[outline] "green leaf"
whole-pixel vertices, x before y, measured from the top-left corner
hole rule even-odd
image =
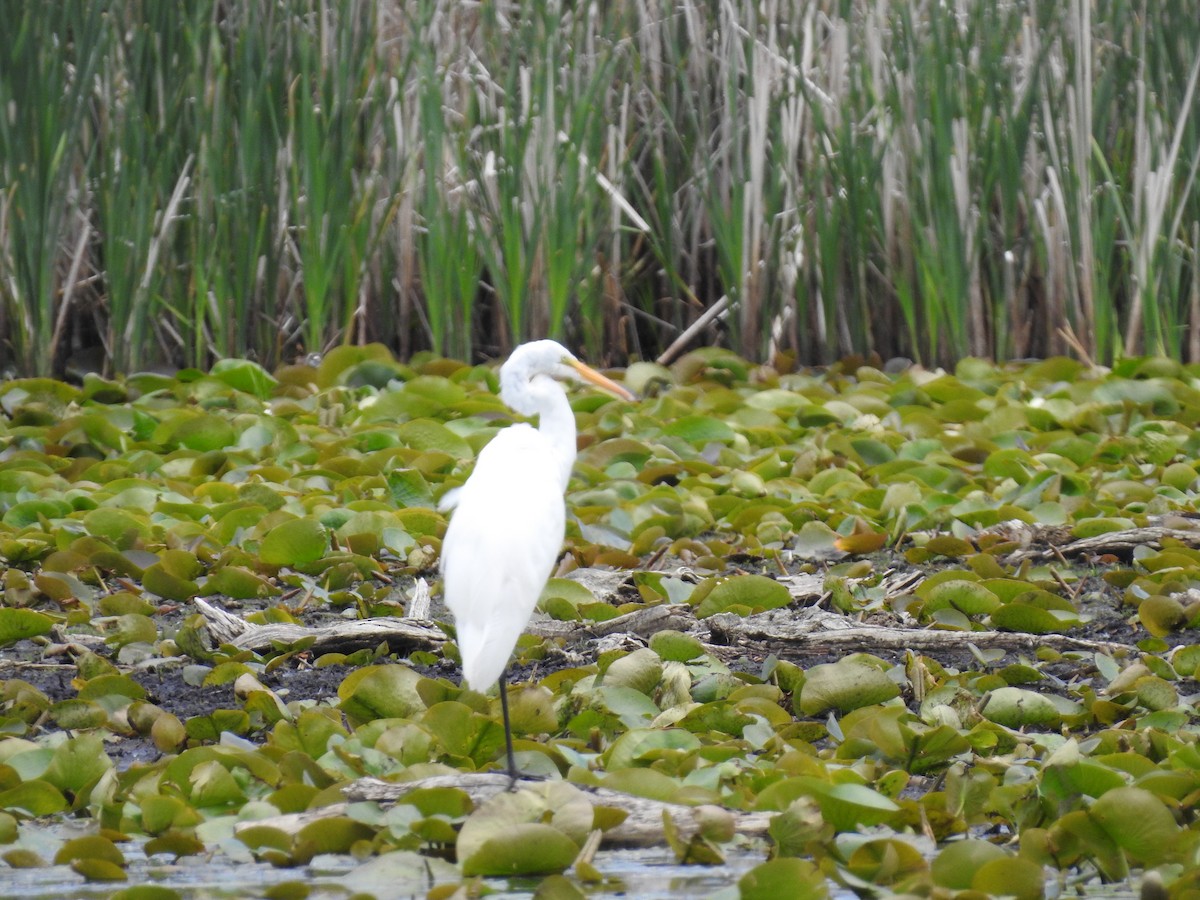
[[[235,389],[254,396],[261,400],[266,400],[280,383],[255,362],[242,359],[220,359],[212,366],[210,373]]]
[[[415,419],[397,426],[396,434],[404,445],[417,450],[442,452],[457,459],[470,459],[474,457],[474,451],[466,441],[440,423],[430,419]]]
[[[49,816],[67,809],[69,805],[61,792],[46,781],[40,779],[24,782],[12,788],[0,792],[0,809],[8,809],[22,811],[34,817]]]
[[[82,735],[58,746],[44,776],[45,780],[64,792],[77,794],[94,783],[114,765],[106,754],[103,740],[98,735]]]
[[[613,662],[602,677],[604,686],[629,688],[649,696],[658,685],[663,673],[663,664],[657,653],[648,648],[641,648]]]
[[[590,801],[575,787],[559,782],[515,792],[505,792],[492,797],[469,815],[458,835],[457,853],[465,875],[528,875],[561,872],[573,862],[583,841],[592,828],[594,817]]]
[[[48,634],[53,626],[55,620],[41,613],[27,609],[0,608],[0,647],[9,644],[32,637]]]
[[[404,665],[379,665],[356,670],[346,677],[338,688],[339,706],[348,716],[360,722],[365,722],[380,718],[405,718],[425,709],[417,690],[421,675]]]
[[[846,783],[834,785],[817,793],[817,799],[825,819],[839,831],[850,831],[860,826],[875,826],[892,820],[900,810],[899,806],[890,799],[865,785]]]
[[[899,695],[899,687],[880,669],[875,666],[849,660],[844,660],[837,663],[817,665],[808,671],[798,699],[798,708],[805,716],[816,716],[830,709],[837,709],[844,712],[883,702]]]
[[[663,751],[683,750],[688,751],[699,749],[701,745],[700,739],[691,732],[679,728],[657,729],[636,728],[625,732],[616,739],[604,754],[606,771],[615,772],[628,767],[647,764],[647,761]]]
[[[127,880],[128,876],[123,868],[107,860],[95,858],[75,859],[69,866],[88,881],[107,882],[122,881]]]
[[[173,428],[170,434],[172,440],[189,449],[204,452],[218,450],[236,444],[237,436],[230,422],[223,418],[214,414],[199,414],[186,418]]]
[[[1014,601],[1001,606],[989,615],[989,623],[994,629],[1039,634],[1057,633],[1079,623],[1078,615],[1064,610],[1052,610],[1019,601]]]
[[[653,633],[650,637],[649,646],[663,661],[688,662],[704,654],[704,647],[700,640],[692,635],[667,629]]]
[[[109,838],[98,835],[88,835],[69,840],[59,849],[54,859],[55,865],[63,865],[79,859],[98,859],[103,860],[113,865],[123,867],[125,863],[124,855]]]
[[[681,417],[670,423],[662,429],[662,433],[667,436],[680,438],[688,443],[702,445],[712,442],[732,442],[738,434],[726,423],[708,416],[693,415]]]
[[[755,866],[738,880],[738,900],[780,900],[785,897],[791,900],[824,900],[830,895],[824,874],[811,862],[790,857],[780,857]]]
[[[966,839],[950,843],[938,852],[931,865],[931,875],[935,884],[954,890],[966,890],[971,888],[976,872],[982,865],[991,861],[1010,858],[1002,849],[986,841],[973,839]]]
[[[192,580],[180,577],[172,573],[161,563],[155,563],[144,570],[143,577],[143,585],[150,592],[168,600],[185,601],[195,597],[200,591],[198,584]]]
[[[1041,900],[1045,895],[1045,877],[1042,867],[1027,859],[1006,857],[986,861],[978,869],[971,881],[970,888],[979,893],[992,896],[1011,896],[1020,900]]]
[[[1003,687],[990,692],[985,697],[980,710],[983,716],[990,721],[1012,728],[1031,727],[1048,728],[1057,726],[1061,719],[1061,715],[1053,702],[1043,695],[1024,689],[1013,687]]]
[[[956,609],[969,616],[989,614],[1001,606],[1001,602],[995,594],[980,583],[963,580],[950,580],[937,584],[929,593],[925,608],[926,612],[931,612],[948,607]]]
[[[562,872],[570,866],[579,852],[579,847],[564,834],[551,826],[535,823],[510,824],[498,830],[464,858],[459,851],[464,877],[485,876],[527,876]]]
[[[203,591],[205,595],[222,595],[235,599],[253,599],[279,593],[279,589],[269,581],[241,566],[230,565],[213,572],[204,582]]]
[[[327,529],[318,521],[308,517],[289,520],[276,525],[266,534],[259,548],[259,557],[265,564],[275,566],[298,566],[313,562],[325,555],[329,548],[329,537]]]
[[[415,469],[397,469],[386,474],[390,496],[394,504],[400,507],[430,507],[434,506],[432,491],[428,482],[421,472]]]
[[[181,900],[181,894],[174,890],[163,886],[142,884],[126,888],[109,895],[109,900]]]
[[[792,598],[786,586],[772,579],[759,575],[744,575],[721,579],[709,579],[697,586],[690,599],[695,608],[697,618],[703,618],[738,607],[757,612],[788,606]]]
[[[1114,842],[1138,861],[1148,866],[1153,866],[1171,859],[1182,836],[1181,828],[1164,802],[1150,792],[1138,787],[1121,787],[1107,792],[1097,799],[1089,811],[1090,818],[1106,832]]]
[[[297,858],[310,859],[317,854],[345,854],[357,841],[370,841],[374,836],[375,830],[364,824],[345,816],[336,816],[318,820],[305,825],[296,836],[295,844]]]

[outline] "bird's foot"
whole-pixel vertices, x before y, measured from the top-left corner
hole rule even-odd
[[[541,782],[547,780],[547,776],[543,775],[523,773],[515,769],[509,769],[507,773],[509,777],[509,785],[507,790],[514,793],[518,788],[519,782]]]

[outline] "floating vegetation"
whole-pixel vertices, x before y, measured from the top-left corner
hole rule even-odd
[[[174,859],[209,853],[297,868],[333,853],[360,866],[365,891],[380,865],[418,892],[479,878],[556,877],[556,897],[618,889],[605,868],[607,846],[660,845],[680,864],[704,866],[759,855],[726,896],[780,896],[780,884],[871,892],[970,891],[1040,897],[1049,882],[1125,881],[1153,868],[1173,896],[1193,889],[1197,829],[1190,811],[1200,785],[1195,677],[1200,661],[1200,528],[1196,524],[1200,372],[1134,359],[1106,371],[1063,359],[998,366],[969,358],[952,372],[914,367],[894,376],[858,363],[787,375],[718,350],[695,351],[670,368],[632,369],[646,396],[634,403],[588,393],[574,397],[582,450],[569,490],[566,552],[517,651],[511,714],[523,780],[508,792],[498,699],[460,688],[452,621],[441,608],[436,559],[448,519],[438,503],[465,480],[477,452],[512,416],[498,401],[493,371],[423,356],[401,365],[377,347],[268,373],[251,362],[78,385],[34,378],[0,384],[0,858],[13,868],[60,865],[97,884],[127,879],[131,858]],[[61,837],[45,821],[89,823]]]

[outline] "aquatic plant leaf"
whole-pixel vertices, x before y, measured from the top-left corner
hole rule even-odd
[[[236,389],[262,400],[267,399],[280,382],[253,361],[228,358],[216,361],[210,370],[210,374]]]
[[[823,874],[812,862],[791,857],[781,857],[756,865],[738,880],[738,895],[741,900],[775,900],[782,897],[788,897],[797,900],[825,900],[829,895],[829,889]]]
[[[649,648],[663,660],[668,661],[687,662],[703,655],[704,651],[703,645],[699,639],[692,635],[669,629],[654,632],[650,637]]]
[[[1140,787],[1120,787],[1102,794],[1087,812],[1090,818],[1105,831],[1114,842],[1134,859],[1146,865],[1153,866],[1172,858],[1181,838],[1180,826],[1162,800]]]
[[[96,859],[103,860],[115,866],[124,867],[126,863],[124,855],[109,838],[99,835],[87,835],[68,840],[57,852],[54,859],[55,865],[63,865],[79,859]]]
[[[883,702],[899,695],[899,687],[880,668],[855,661],[844,660],[837,663],[818,665],[807,671],[805,681],[797,700],[797,710],[807,716],[814,716],[831,709],[846,711]]]
[[[931,863],[930,873],[935,885],[955,890],[966,890],[970,888],[977,871],[983,865],[994,860],[1010,859],[1006,852],[995,845],[983,840],[968,839],[953,842],[941,849]]]
[[[24,782],[6,790],[0,791],[0,809],[8,809],[22,812],[35,817],[49,816],[61,812],[70,806],[59,790],[45,780],[38,779]]]
[[[350,717],[360,722],[381,718],[406,718],[424,709],[424,704],[417,690],[421,675],[404,665],[382,665],[361,668],[349,674],[338,687],[339,707]]]
[[[1038,900],[1045,895],[1044,873],[1042,867],[1026,859],[1005,857],[983,861],[971,880],[970,889],[993,896],[1002,894],[1015,897],[1019,900]]]
[[[33,610],[25,609],[0,608],[0,647],[5,645],[29,638],[49,633],[54,624],[53,618]]]
[[[867,883],[879,885],[891,885],[926,869],[928,864],[919,850],[911,844],[898,838],[884,838],[866,841],[854,849],[847,860],[846,867],[856,877]]]
[[[499,794],[488,800],[468,816],[459,833],[457,853],[465,875],[525,875],[561,872],[571,865],[579,851],[582,838],[592,826],[591,806],[577,788],[562,783],[548,784],[542,789]],[[554,823],[560,818],[557,810],[576,808],[587,812],[581,818],[568,812],[566,816],[579,821],[567,827],[580,837],[576,840]]]
[[[663,673],[663,661],[653,649],[641,648],[614,661],[608,668],[603,677],[604,686],[632,689],[649,696],[659,684]]]
[[[759,575],[743,575],[725,579],[709,579],[697,586],[689,600],[695,607],[695,613],[698,618],[703,618],[722,612],[738,608],[753,612],[763,611],[788,605],[791,601],[791,596],[786,586],[775,580]]]
[[[308,517],[287,520],[273,527],[265,536],[259,549],[259,556],[263,563],[273,566],[299,566],[319,560],[329,549],[329,535],[327,529],[318,521]]]
[[[1011,728],[1032,727],[1055,727],[1061,719],[1059,711],[1053,702],[1043,695],[1024,689],[1006,686],[992,691],[985,697],[980,712],[991,721]]]

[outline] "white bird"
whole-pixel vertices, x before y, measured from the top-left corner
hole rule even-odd
[[[473,472],[454,499],[455,508],[442,545],[441,565],[445,602],[454,615],[465,684],[482,692],[498,681],[504,723],[509,777],[517,779],[504,675],[511,654],[555,565],[565,535],[565,492],[576,455],[576,429],[573,411],[556,377],[590,382],[624,399],[634,399],[626,389],[576,359],[568,350],[550,339],[519,345],[500,369],[501,399],[516,412],[540,418],[538,428],[518,423],[502,430],[481,450]]]

